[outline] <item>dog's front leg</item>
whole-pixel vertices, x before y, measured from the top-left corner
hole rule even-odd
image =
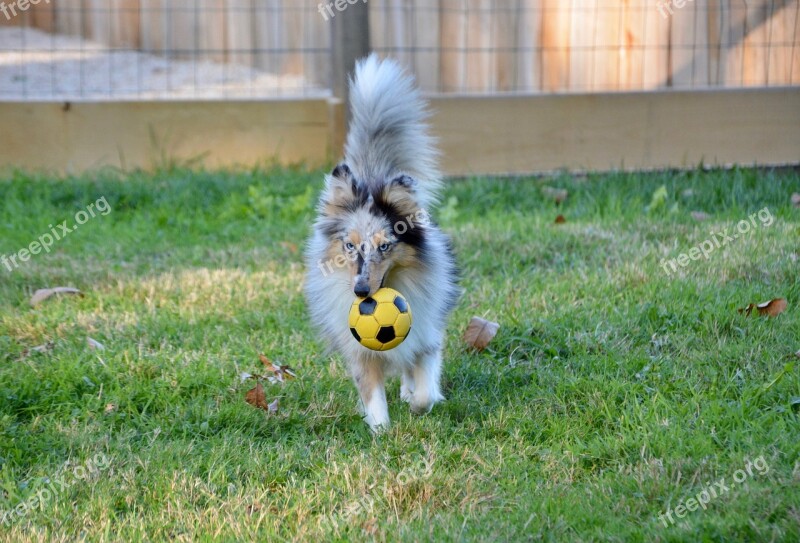
[[[389,427],[389,416],[385,391],[383,361],[370,357],[359,357],[351,366],[354,380],[359,392],[364,411],[364,419],[373,431],[377,433],[380,429]]]
[[[442,401],[445,397],[441,394],[440,387],[440,381],[442,361],[441,349],[424,353],[418,356],[415,364],[413,368],[413,373],[414,387],[410,402],[411,411],[416,414],[424,414],[429,413],[435,403]]]

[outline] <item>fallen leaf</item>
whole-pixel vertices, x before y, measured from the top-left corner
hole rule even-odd
[[[555,220],[554,223],[557,224],[562,224],[567,222],[565,217],[562,215],[558,215]]]
[[[105,406],[104,413],[105,414],[107,415],[117,410],[117,405],[113,403],[110,403]]]
[[[541,189],[543,195],[555,201],[558,205],[568,198],[568,191],[565,189],[559,189],[548,186],[543,186]]]
[[[101,343],[94,339],[90,337],[87,337],[87,343],[89,347],[89,348],[98,350],[103,351],[105,350],[105,346]]]
[[[759,304],[750,303],[747,307],[738,309],[739,314],[743,313],[749,317],[754,308],[760,316],[764,316],[775,317],[785,311],[788,305],[786,300],[782,298],[778,298]]]
[[[275,400],[268,405],[268,412],[273,414],[277,414],[279,406],[279,399],[276,398]]]
[[[794,207],[799,208],[800,208],[800,193],[793,193],[791,196],[791,202]]]
[[[707,220],[711,217],[707,213],[700,211],[692,211],[691,213],[691,217],[695,220],[699,222],[702,222]]]
[[[247,372],[241,372],[239,378],[240,376],[240,382],[244,383],[243,382],[249,379],[254,378],[258,379],[261,376],[251,374]]]
[[[53,288],[38,289],[33,295],[30,300],[30,305],[35,306],[47,299],[55,295],[62,294],[68,294],[77,295],[83,297],[84,295],[80,290],[70,287],[55,287]]]
[[[259,381],[255,387],[247,392],[245,398],[247,403],[257,408],[259,408],[269,412],[269,405],[268,405],[263,387]]]
[[[472,347],[478,350],[483,350],[496,335],[500,326],[498,323],[492,322],[476,316],[471,319],[463,337],[465,342]]]
[[[273,376],[268,377],[269,382],[283,382],[286,380],[291,380],[296,378],[297,376],[293,369],[286,365],[277,365],[275,364],[263,354],[259,354],[259,358],[268,370],[273,372]]]
[[[795,353],[795,357],[799,358],[800,360],[800,350],[799,350]]]

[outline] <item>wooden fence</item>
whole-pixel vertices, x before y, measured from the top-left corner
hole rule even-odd
[[[369,0],[372,48],[400,58],[414,69],[423,88],[432,92],[573,92],[646,90],[650,89],[800,85],[800,0]],[[247,65],[281,75],[301,75],[317,87],[330,84],[329,50],[332,21],[318,12],[318,0],[53,0],[41,3],[9,21],[0,15],[0,25],[25,25],[51,32],[81,36],[118,48],[129,48],[175,58],[194,58]],[[346,17],[348,12],[333,10],[335,16]]]

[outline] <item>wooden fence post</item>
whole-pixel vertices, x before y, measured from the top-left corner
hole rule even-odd
[[[354,3],[341,0],[330,3],[330,10],[333,14],[332,21],[332,52],[331,57],[332,89],[334,97],[344,106],[344,120],[346,126],[349,122],[350,116],[348,94],[348,79],[352,73],[357,60],[367,55],[370,50],[369,7],[367,0]],[[335,7],[343,5],[344,9],[340,11]]]

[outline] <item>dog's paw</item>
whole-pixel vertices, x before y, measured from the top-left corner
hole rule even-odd
[[[440,392],[435,392],[432,394],[424,394],[414,393],[410,400],[410,408],[411,412],[418,415],[422,415],[430,413],[434,405],[444,400],[444,396]]]
[[[414,385],[413,376],[409,373],[403,373],[401,377],[400,397],[403,402],[410,403],[413,397],[415,387]]]
[[[375,435],[379,435],[388,432],[390,425],[389,421],[379,424],[369,424],[371,432]]]

